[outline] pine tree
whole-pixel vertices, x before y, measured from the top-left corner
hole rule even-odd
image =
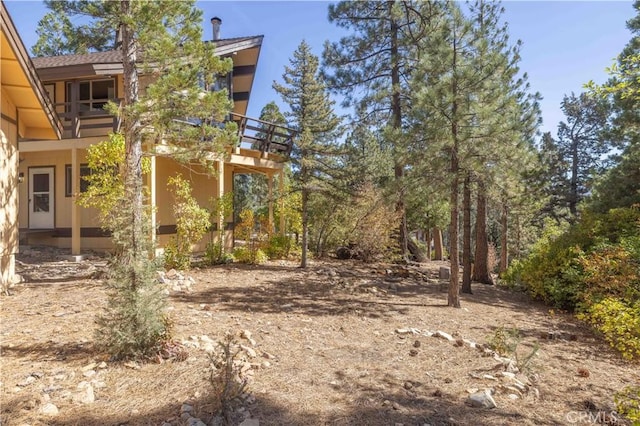
[[[570,211],[570,220],[576,220],[578,213],[578,205],[584,198],[590,190],[592,180],[595,175],[600,173],[605,169],[604,158],[611,148],[611,143],[607,138],[609,113],[607,104],[602,100],[584,93],[577,96],[573,93],[569,96],[565,96],[562,101],[561,108],[566,117],[566,122],[561,122],[558,127],[558,133],[557,148],[560,158],[569,166],[567,191],[563,195],[563,201]]]
[[[340,121],[333,110],[333,102],[329,97],[324,81],[319,72],[319,59],[312,54],[310,46],[303,40],[294,53],[282,77],[284,84],[273,82],[273,87],[282,97],[283,101],[289,105],[290,111],[287,115],[291,124],[299,134],[292,155],[294,163],[298,170],[298,179],[302,196],[302,252],[301,267],[307,267],[309,225],[309,198],[311,193],[318,190],[332,173],[334,169],[332,162],[339,152],[335,144],[336,134]]]
[[[74,25],[69,16],[81,16],[91,18],[97,16],[106,16],[114,13],[117,6],[115,2],[76,1],[56,0],[44,0],[45,4],[50,11],[38,23],[36,31],[38,38],[37,42],[32,48],[32,53],[38,57],[72,54],[85,54],[90,52],[110,50],[116,47],[117,37],[117,28],[108,20],[86,24]]]
[[[406,2],[390,1],[343,1],[329,7],[329,20],[340,27],[354,31],[336,43],[326,44],[323,56],[326,65],[332,72],[328,77],[328,84],[334,90],[344,95],[346,104],[357,108],[364,113],[359,115],[358,119],[377,126],[379,131],[385,134],[386,143],[390,145],[394,162],[393,167],[397,197],[396,210],[401,218],[398,229],[399,246],[402,255],[406,257],[408,232],[407,228],[405,198],[406,185],[404,181],[407,160],[406,147],[410,140],[406,133],[405,122],[411,93],[406,83],[417,54],[416,45],[428,32],[430,16],[439,8],[436,3],[410,1]]]
[[[236,125],[221,128],[215,124],[223,121],[230,109],[227,93],[203,90],[213,86],[216,76],[230,71],[230,61],[214,57],[213,46],[203,43],[200,25],[201,12],[195,8],[193,1],[137,2],[91,2],[83,1],[67,2],[60,11],[70,18],[80,15],[89,20],[79,31],[103,31],[107,28],[120,35],[122,46],[120,50],[122,57],[124,98],[120,106],[109,105],[108,110],[122,118],[125,155],[122,167],[123,191],[117,203],[112,232],[116,254],[109,274],[110,300],[109,307],[101,317],[98,332],[99,342],[116,358],[141,357],[154,353],[168,336],[164,299],[159,285],[155,279],[152,259],[154,252],[151,240],[142,180],[143,148],[146,142],[164,141],[174,159],[186,161],[197,161],[208,167],[211,152],[218,153],[235,141]],[[152,75],[151,82],[141,93],[139,77],[144,73]],[[196,125],[188,126],[181,124],[186,116]]]

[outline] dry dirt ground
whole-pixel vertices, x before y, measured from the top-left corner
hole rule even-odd
[[[1,376],[0,425],[186,425],[180,409],[185,402],[193,407],[192,414],[208,424],[212,421],[212,409],[209,361],[201,343],[221,339],[226,332],[250,331],[256,356],[251,360],[253,379],[240,414],[259,420],[259,425],[541,425],[587,424],[604,419],[615,421],[613,394],[624,386],[640,382],[639,366],[623,362],[604,342],[569,315],[556,312],[504,288],[474,284],[474,295],[462,295],[462,309],[446,308],[446,285],[437,279],[438,262],[402,267],[391,265],[367,265],[352,261],[315,261],[304,271],[293,263],[277,262],[262,266],[229,265],[189,271],[195,282],[189,291],[171,292],[169,302],[177,341],[185,342],[189,357],[183,361],[127,365],[110,361],[105,355],[96,351],[92,343],[96,316],[106,303],[103,280],[89,277],[67,280],[47,279],[47,263],[40,266],[41,275],[15,287],[10,296],[0,297]],[[525,370],[515,376],[526,388],[514,389],[512,378],[500,376],[506,367],[494,357],[470,346],[469,341],[487,344],[499,329],[517,330],[522,339],[517,349],[521,359],[538,345],[539,350]],[[469,393],[475,390],[492,389],[497,408],[478,408],[468,405]],[[95,402],[83,403],[76,397],[86,382],[93,386]],[[42,408],[52,403],[60,410],[57,415],[42,414]],[[453,336],[455,341],[427,334],[440,330]],[[35,268],[22,258],[21,269]]]

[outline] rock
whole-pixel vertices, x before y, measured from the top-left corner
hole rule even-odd
[[[20,383],[17,384],[17,386],[21,387],[25,387],[36,382],[37,378],[32,375],[29,375],[29,376],[25,378],[25,380]]]
[[[193,406],[189,404],[184,403],[181,407],[181,413],[186,413],[184,412],[191,413],[193,410]]]
[[[254,418],[247,418],[242,423],[241,422],[239,426],[259,426],[260,424],[258,419]]]
[[[495,401],[491,395],[489,390],[486,390],[478,392],[472,394],[467,398],[471,406],[475,407],[484,408],[489,408],[489,409],[497,407]]]
[[[247,354],[250,358],[255,358],[257,355],[256,351],[253,349],[249,347],[244,345],[240,345],[240,349],[241,347]]]
[[[413,345],[415,348],[419,348],[421,346],[421,342],[417,340],[416,340]]]
[[[445,279],[449,279],[450,277],[450,268],[448,267],[441,266],[439,269],[439,278],[444,280]]]
[[[500,373],[503,377],[511,379],[515,379],[516,377],[516,375],[514,373],[505,371]]]
[[[168,278],[172,279],[178,276],[179,275],[177,271],[175,269],[171,269],[165,273],[165,276]]]
[[[435,337],[440,337],[452,342],[456,340],[449,334],[439,330],[432,335]]]
[[[57,406],[52,403],[48,402],[40,407],[40,413],[41,413],[48,416],[55,416],[59,414],[59,410]]]
[[[498,380],[497,378],[493,376],[488,374],[484,374],[482,377],[483,379],[492,380]]]
[[[86,370],[88,371],[84,371],[83,374],[84,377],[90,378],[96,375],[96,371],[94,370]]]
[[[402,407],[401,407],[399,403],[395,402],[392,403],[392,408],[395,410],[401,410]]]
[[[73,400],[78,403],[85,404],[90,404],[95,402],[95,397],[93,387],[89,383],[85,382],[81,382],[77,388],[81,390],[73,396]]]
[[[413,383],[409,381],[408,381],[404,383],[403,387],[407,390],[409,390],[413,388]]]
[[[187,426],[207,426],[201,419],[193,417],[192,417],[187,420]]]
[[[271,363],[269,361],[264,361],[261,365],[263,368],[267,368],[271,367]]]
[[[474,394],[478,392],[480,390],[477,388],[469,388],[465,391],[470,394]]]
[[[86,372],[84,371],[94,370],[96,368],[97,364],[94,362],[93,362],[89,364],[83,367],[82,367],[81,371]]]
[[[410,328],[398,328],[400,329],[396,329],[395,332],[396,333],[401,335],[410,334],[412,333],[412,329]]]
[[[253,338],[252,340],[252,334],[250,331],[246,330],[242,330],[240,336],[250,342],[252,346],[256,346],[256,342]]]
[[[515,394],[508,394],[507,397],[512,400],[518,400],[519,398],[519,396]]]
[[[133,361],[128,361],[123,364],[124,366],[132,369],[136,369],[136,370],[140,369],[140,365],[137,363]]]
[[[418,351],[416,349],[412,349],[409,351],[409,355],[413,357],[417,356],[418,355]]]

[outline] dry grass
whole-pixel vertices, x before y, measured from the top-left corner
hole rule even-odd
[[[613,410],[613,393],[627,385],[640,381],[638,366],[625,363],[593,334],[566,314],[550,314],[547,308],[498,287],[474,285],[474,295],[462,295],[462,309],[446,308],[446,286],[422,278],[434,276],[438,263],[384,273],[388,265],[371,266],[350,262],[316,262],[306,271],[289,264],[276,263],[260,267],[228,266],[192,271],[196,283],[190,293],[171,294],[170,301],[178,341],[204,335],[220,341],[227,331],[249,330],[256,341],[256,350],[273,355],[269,366],[257,367],[249,390],[257,400],[246,407],[263,425],[422,425],[545,425],[570,424],[570,414]],[[137,369],[110,362],[92,347],[94,319],[107,300],[99,280],[25,284],[15,289],[13,296],[1,298],[1,425],[159,425],[166,421],[179,426],[181,403],[188,402],[194,406],[194,414],[206,421],[212,418],[208,358],[202,349],[190,348],[187,361],[143,364]],[[474,378],[471,374],[495,374],[496,360],[466,346],[458,346],[444,339],[415,335],[400,335],[394,330],[405,327],[444,332],[485,344],[498,328],[517,329],[522,339],[519,348],[525,353],[538,343],[539,355],[532,361],[539,398],[531,391],[515,402],[499,391],[494,395],[499,408],[488,410],[467,406],[467,389],[495,387],[494,381]],[[85,379],[104,383],[95,387],[96,402],[84,406],[72,400],[78,384]],[[50,418],[39,412],[48,394],[61,413]],[[106,360],[108,366],[89,379],[83,377],[83,367]],[[17,386],[33,373],[40,378],[25,386]],[[570,338],[547,339],[550,331]]]

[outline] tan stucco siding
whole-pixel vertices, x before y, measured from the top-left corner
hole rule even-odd
[[[72,198],[65,195],[65,166],[72,163],[71,150],[64,150],[62,151],[55,151],[28,153],[22,153],[23,161],[20,163],[19,172],[24,173],[25,179],[24,183],[20,185],[20,205],[19,224],[20,228],[29,228],[29,206],[28,202],[30,181],[28,183],[29,169],[36,167],[54,167],[54,175],[55,183],[54,188],[55,194],[54,198],[55,202],[55,228],[70,228],[72,225],[71,220],[72,202]],[[93,208],[80,208],[80,213],[81,227],[100,227],[100,223],[97,217],[97,211]],[[78,160],[80,164],[86,163],[86,151],[81,149],[78,152]]]
[[[17,131],[16,121],[18,117],[15,107],[4,90],[0,88],[2,101],[1,106],[2,115],[0,127],[0,257],[0,287],[5,288],[13,283],[15,272],[15,255],[18,250],[18,228],[17,224],[18,208],[18,178],[17,171],[19,159],[17,145]]]

